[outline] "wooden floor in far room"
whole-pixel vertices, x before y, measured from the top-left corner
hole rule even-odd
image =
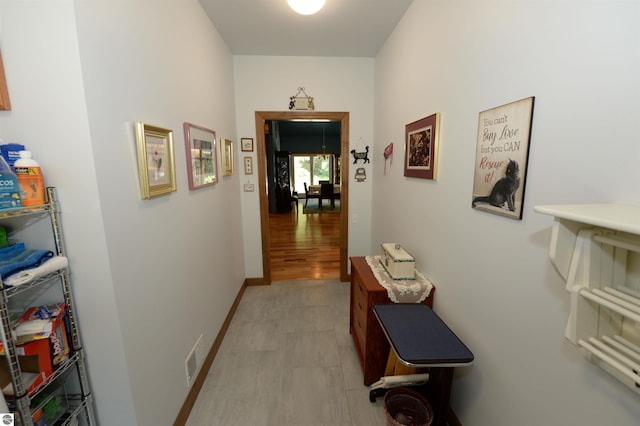
[[[271,274],[272,281],[282,281],[304,279],[340,279],[340,213],[326,213],[304,214],[303,209],[304,200],[301,200],[298,214],[294,208],[290,213],[273,213],[269,215]],[[310,200],[309,203],[316,202],[318,200]]]

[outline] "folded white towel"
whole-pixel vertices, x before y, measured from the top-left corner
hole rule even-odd
[[[64,256],[54,256],[40,265],[34,268],[23,270],[7,277],[2,283],[8,286],[17,286],[31,281],[64,268],[68,267],[68,259]]]

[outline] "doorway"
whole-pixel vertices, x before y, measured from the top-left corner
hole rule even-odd
[[[349,142],[348,138],[349,130],[349,112],[281,111],[258,111],[255,113],[256,127],[257,161],[259,185],[261,233],[262,247],[263,279],[265,284],[271,284],[271,262],[269,254],[270,241],[269,222],[269,184],[267,174],[267,149],[265,135],[265,127],[269,121],[334,121],[340,123],[340,160],[339,170],[341,186],[341,207],[339,215],[340,239],[340,280],[345,282],[349,280],[347,272],[348,240],[348,180],[345,172],[348,168]]]

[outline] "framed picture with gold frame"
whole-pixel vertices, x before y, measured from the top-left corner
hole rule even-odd
[[[141,198],[146,199],[176,191],[175,169],[173,143],[173,132],[170,130],[136,121],[135,127]]]
[[[222,137],[221,142],[221,154],[222,176],[231,176],[233,173],[233,142],[230,140]]]

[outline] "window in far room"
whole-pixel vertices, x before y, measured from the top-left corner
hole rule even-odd
[[[294,190],[301,194],[305,193],[304,185],[305,181],[309,185],[317,185],[322,181],[327,181],[332,182],[332,166],[334,159],[334,154],[292,154],[293,162],[293,180],[292,184]]]

